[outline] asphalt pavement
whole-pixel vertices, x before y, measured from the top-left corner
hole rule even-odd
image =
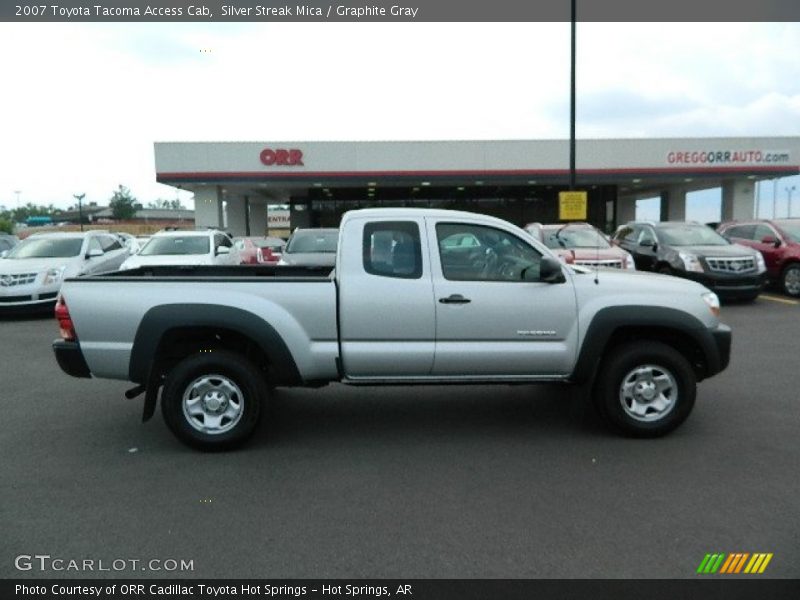
[[[124,400],[125,382],[72,379],[58,370],[49,345],[58,332],[54,319],[0,319],[0,450],[2,457],[0,508],[0,577],[150,577],[367,578],[692,577],[706,552],[765,552],[775,554],[763,577],[800,577],[800,394],[797,383],[800,305],[763,298],[751,305],[723,306],[723,318],[734,330],[733,359],[727,372],[700,384],[696,408],[686,423],[671,435],[657,440],[628,440],[606,432],[585,403],[585,389],[550,385],[353,388],[335,384],[318,390],[278,389],[251,444],[233,453],[205,454],[186,448],[168,432],[158,412],[151,422],[140,424],[141,399]],[[68,560],[123,561],[144,561],[121,571],[16,570],[15,557],[38,554]],[[141,570],[151,560],[193,561],[191,572]]]

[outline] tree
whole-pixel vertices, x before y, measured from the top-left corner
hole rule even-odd
[[[0,232],[8,233],[9,234],[13,234],[13,226],[12,222],[4,218],[0,218]]]
[[[127,220],[133,218],[136,212],[135,205],[136,199],[131,193],[129,189],[123,185],[119,185],[118,190],[114,192],[109,204],[114,218],[120,220]]]
[[[159,199],[148,203],[148,208],[153,209],[163,209],[180,210],[185,208],[182,204],[179,199],[169,200],[159,198]]]

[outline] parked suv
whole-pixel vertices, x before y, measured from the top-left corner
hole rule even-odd
[[[779,284],[785,293],[794,297],[800,297],[800,219],[779,219],[777,220],[757,220],[721,223],[718,230],[721,234],[735,243],[750,247],[760,252],[764,257],[769,279]]]
[[[543,243],[567,263],[590,267],[602,267],[635,270],[634,262],[630,253],[615,245],[610,244],[606,236],[589,223],[546,224],[532,223],[525,226],[525,230]]]
[[[732,243],[707,226],[696,222],[632,222],[620,227],[613,237],[615,243],[632,254],[638,270],[654,271],[683,277],[697,281],[716,292],[720,297],[727,299],[754,300],[759,294],[766,280],[766,268],[763,256],[757,250]]]
[[[279,265],[302,266],[327,266],[334,267],[336,260],[336,256],[339,233],[338,229],[334,228],[304,229],[299,228],[294,231],[283,250],[283,253],[278,263]]]
[[[96,274],[116,270],[129,255],[117,236],[106,232],[93,231],[82,233],[45,233],[32,235],[7,252],[0,262],[0,310],[31,308],[50,308],[54,306],[63,279],[84,274]]]

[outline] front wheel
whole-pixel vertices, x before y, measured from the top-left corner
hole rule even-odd
[[[601,366],[595,385],[595,404],[602,417],[614,428],[625,434],[636,437],[655,437],[663,435],[678,427],[689,415],[694,405],[696,394],[696,376],[691,366],[684,356],[672,347],[659,342],[643,340],[636,343],[626,344],[612,350],[613,355],[606,359]]]
[[[788,295],[794,297],[800,297],[800,264],[794,263],[787,266],[784,270],[781,277],[781,285],[784,292]]]
[[[178,363],[167,376],[162,393],[162,414],[170,430],[184,443],[202,450],[218,450],[231,448],[244,442],[253,432],[258,422],[262,402],[267,396],[266,382],[259,371],[243,357],[226,351],[213,351],[191,356]]]

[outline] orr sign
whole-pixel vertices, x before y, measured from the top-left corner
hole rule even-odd
[[[259,156],[261,163],[268,167],[277,166],[304,166],[303,159],[303,154],[301,150],[297,149],[278,149],[266,148],[260,152]]]

